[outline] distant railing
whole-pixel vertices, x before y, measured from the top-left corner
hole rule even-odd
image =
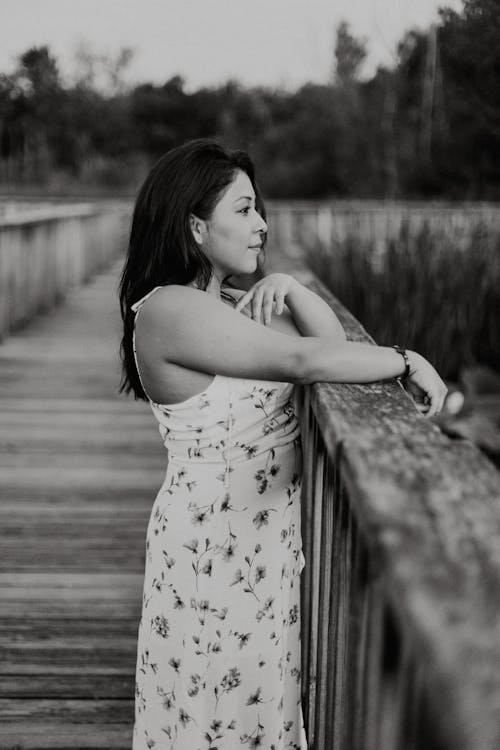
[[[500,205],[491,203],[463,203],[457,204],[438,202],[343,201],[299,201],[289,202],[271,201],[266,204],[270,228],[269,239],[274,244],[287,247],[289,252],[301,255],[305,248],[310,248],[316,241],[329,248],[336,242],[343,242],[347,237],[373,242],[375,248],[386,243],[387,239],[397,238],[404,223],[410,233],[416,233],[426,224],[430,231],[444,232],[453,236],[458,245],[469,240],[471,230],[480,223],[486,231],[494,229],[497,233],[500,229]]]
[[[94,273],[119,254],[123,249],[130,216],[130,207],[128,203],[102,202],[104,203],[32,207],[16,211],[4,206],[0,214],[0,339],[38,313],[49,309],[64,297],[70,287],[84,282]]]
[[[301,417],[304,452],[304,479],[302,533],[306,564],[302,577],[302,647],[304,716],[311,750],[492,750],[500,747],[500,488],[498,470],[468,441],[453,441],[417,412],[406,392],[393,380],[368,384],[316,384],[303,390]],[[268,270],[289,271],[326,299],[339,316],[350,340],[374,342],[354,318],[301,263],[297,247],[270,245]]]

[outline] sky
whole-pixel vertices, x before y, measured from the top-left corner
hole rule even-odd
[[[75,73],[75,51],[80,45],[99,55],[116,56],[122,47],[130,47],[135,51],[125,77],[129,83],[149,82],[160,84],[177,74],[183,76],[187,90],[220,84],[229,79],[239,80],[242,84],[294,88],[308,81],[327,82],[332,71],[335,28],[341,20],[348,21],[355,36],[366,38],[369,53],[364,70],[365,77],[371,75],[379,64],[390,64],[394,57],[397,42],[406,30],[413,27],[426,28],[437,18],[437,8],[443,5],[460,11],[462,0],[0,0],[0,72],[11,72],[15,66],[17,56],[31,46],[47,44],[58,61],[60,69],[68,82]]]

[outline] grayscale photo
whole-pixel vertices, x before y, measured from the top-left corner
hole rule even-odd
[[[500,3],[496,0],[256,0],[2,0],[0,21],[0,750],[500,750]]]

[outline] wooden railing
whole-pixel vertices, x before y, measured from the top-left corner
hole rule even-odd
[[[27,211],[1,210],[0,215],[0,339],[38,313],[49,309],[64,297],[69,288],[85,281],[94,273],[123,251],[130,217],[130,204],[114,202],[101,203],[30,207]]]
[[[433,422],[420,415],[403,389],[394,380],[369,384],[316,384],[304,389],[301,416],[305,461],[302,530],[306,566],[302,575],[302,644],[304,716],[311,750],[493,750],[500,747],[500,478],[494,466],[469,441],[450,441]],[[366,331],[304,266],[296,243],[276,244],[277,231],[268,253],[268,270],[289,271],[328,301],[340,318],[349,339],[374,343]]]
[[[430,231],[452,235],[454,243],[458,247],[470,240],[471,234],[479,224],[487,231],[500,231],[500,205],[492,203],[466,203],[456,204],[435,202],[332,201],[286,202],[272,201],[267,204],[270,242],[279,247],[286,246],[290,254],[296,253],[300,255],[318,241],[324,246],[329,247],[336,242],[342,242],[349,237],[372,242],[375,248],[393,238],[397,238],[404,223],[410,233],[417,233],[426,224]]]

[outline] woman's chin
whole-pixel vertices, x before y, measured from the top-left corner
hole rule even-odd
[[[230,278],[231,284],[234,288],[248,290],[262,277],[262,273],[258,273],[258,264],[256,263],[244,270],[240,269],[231,273]]]
[[[238,269],[234,268],[232,269],[231,274],[233,276],[238,276],[251,275],[255,273],[258,267],[258,253],[252,253],[253,257],[250,256],[245,258],[244,262],[240,265]]]

